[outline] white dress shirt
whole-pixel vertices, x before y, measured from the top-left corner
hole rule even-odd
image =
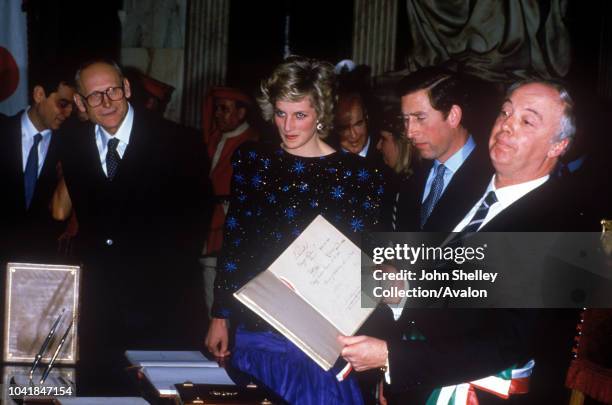
[[[109,134],[106,130],[99,125],[95,125],[95,131],[96,143],[102,168],[105,174],[108,175],[106,164],[106,157],[108,146],[107,146],[109,139],[113,138],[113,137],[119,140],[117,147],[117,151],[120,157],[122,158],[129,144],[131,132],[133,124],[133,118],[134,114],[133,109],[128,102],[128,110],[124,119],[117,131],[114,135]]]
[[[463,219],[457,225],[452,231],[459,232],[468,225],[485,198],[490,191],[494,191],[498,201],[490,206],[486,216],[478,229],[482,228],[486,224],[505,209],[509,207],[513,203],[531,191],[545,183],[549,179],[549,175],[544,176],[527,182],[504,187],[497,189],[495,186],[495,175],[494,175],[481,199],[476,203]]]
[[[22,162],[22,167],[24,174],[26,168],[27,160],[31,149],[34,143],[34,135],[41,133],[42,138],[38,145],[38,169],[37,176],[39,176],[43,167],[50,143],[52,132],[50,128],[39,132],[31,121],[28,115],[29,108],[21,115],[21,140]]]

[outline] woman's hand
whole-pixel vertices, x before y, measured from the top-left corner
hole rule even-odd
[[[229,355],[228,346],[228,328],[226,319],[218,318],[212,318],[205,342],[206,346],[210,353],[217,357],[224,357]]]

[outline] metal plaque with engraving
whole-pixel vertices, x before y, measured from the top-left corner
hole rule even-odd
[[[42,348],[47,347],[42,354],[41,363],[46,364],[51,360],[64,334],[68,333],[55,362],[57,364],[75,364],[77,359],[77,350],[80,267],[79,266],[14,263],[7,263],[5,300],[3,361],[13,363],[32,363]]]

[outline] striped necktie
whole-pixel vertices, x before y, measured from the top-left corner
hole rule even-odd
[[[484,200],[478,208],[476,212],[468,224],[461,231],[461,233],[470,233],[478,231],[482,223],[486,217],[488,213],[490,207],[498,201],[498,200],[494,191],[489,191]]]
[[[436,170],[436,174],[431,186],[429,193],[426,198],[422,205],[421,210],[421,218],[420,227],[422,230],[423,227],[441,196],[443,191],[444,181],[444,175],[446,167],[442,164],[439,164]]]

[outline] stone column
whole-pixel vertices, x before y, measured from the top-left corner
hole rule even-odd
[[[191,127],[202,128],[202,109],[204,98],[208,89],[212,86],[225,84],[227,68],[227,55],[230,0],[192,0],[188,2],[185,57],[185,67],[183,97],[183,107],[181,119],[182,123]]]
[[[371,67],[373,77],[395,69],[395,51],[397,24],[398,0],[355,0],[354,7],[353,50],[352,58],[356,64],[366,64]]]

